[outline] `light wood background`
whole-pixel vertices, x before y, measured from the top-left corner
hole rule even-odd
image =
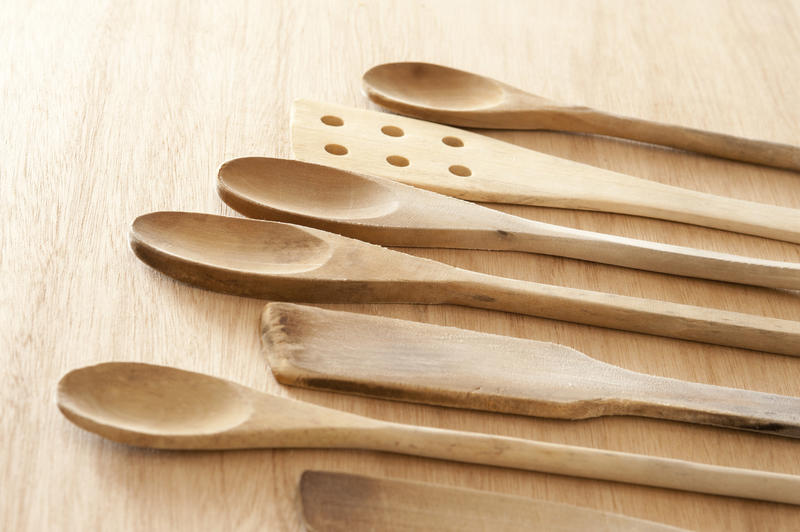
[[[302,469],[321,468],[436,482],[571,503],[701,530],[797,530],[800,508],[510,470],[366,452],[296,450],[186,453],[139,450],[108,442],[74,427],[59,414],[54,401],[57,379],[71,368],[111,360],[146,361],[210,373],[261,389],[384,419],[800,474],[800,441],[676,423],[626,417],[569,422],[460,411],[283,388],[273,380],[258,345],[258,315],[264,302],[206,292],[176,282],[147,268],[128,251],[127,228],[135,215],[162,209],[232,214],[214,193],[216,167],[227,158],[248,155],[290,156],[289,111],[293,98],[306,97],[373,109],[360,92],[360,73],[376,63],[397,60],[426,60],[480,72],[552,98],[646,118],[795,144],[800,140],[800,3],[785,1],[486,1],[141,2],[87,1],[74,2],[7,1],[0,4],[0,155],[2,212],[0,390],[0,529],[299,530],[296,484]],[[337,308],[563,343],[607,362],[652,374],[800,396],[800,359],[593,328],[508,314],[451,307],[330,305]],[[800,320],[800,294],[679,278],[544,256],[468,251],[410,250],[414,254],[493,274]],[[490,135],[541,151],[662,182],[724,195],[800,208],[800,173],[758,167],[611,140],[545,132],[504,132]],[[497,205],[521,216],[599,231],[767,258],[800,261],[800,246],[683,225],[626,216]]]

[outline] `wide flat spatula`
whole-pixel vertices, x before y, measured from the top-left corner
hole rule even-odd
[[[611,415],[633,415],[706,424],[800,438],[800,398],[722,387],[647,375],[600,362],[567,346],[388,318],[336,311],[288,303],[269,303],[262,314],[262,345],[274,376],[283,384],[428,404],[552,418],[581,419]]]
[[[463,130],[395,115],[306,100],[294,102],[292,121],[292,143],[295,156],[301,160],[392,179],[444,194],[475,201],[533,205],[610,212],[670,220],[791,242],[800,243],[800,210],[717,196],[637,178],[541,153]]]
[[[613,513],[529,498],[476,490],[450,487],[434,484],[322,471],[305,471],[300,479],[299,488],[304,523],[310,532],[389,532],[393,531],[488,532],[538,531],[543,532],[678,532],[684,529]]]

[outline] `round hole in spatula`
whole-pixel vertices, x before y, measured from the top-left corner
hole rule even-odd
[[[467,177],[471,176],[472,172],[468,167],[461,165],[453,165],[449,167],[449,171],[453,174],[462,177]]]
[[[327,144],[324,149],[327,152],[334,155],[341,156],[346,155],[348,152],[347,148],[341,145],[337,144]]]
[[[400,128],[395,126],[388,125],[382,127],[381,130],[385,135],[393,137],[401,137],[404,135],[404,131]]]
[[[408,159],[402,156],[396,155],[391,155],[386,158],[388,163],[394,166],[401,167],[407,167],[410,163]]]
[[[343,121],[341,117],[331,115],[327,115],[320,118],[323,123],[327,125],[336,127],[341,126],[345,123]]]
[[[442,137],[442,142],[447,145],[453,147],[463,147],[464,145],[463,141],[460,139],[456,137],[451,136],[447,136],[443,138]]]

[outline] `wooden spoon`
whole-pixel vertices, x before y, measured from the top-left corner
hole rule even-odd
[[[321,471],[304,471],[299,484],[303,519],[309,532],[435,531],[442,532],[505,532],[534,530],[542,532],[677,532],[685,529],[617,514],[541,500],[476,490],[449,487],[433,484]]]
[[[517,217],[470,203],[385,179],[293,160],[256,157],[247,157],[227,161],[218,171],[218,191],[221,198],[235,210],[252,218],[288,222],[309,226],[380,245],[396,246],[483,249],[529,252],[567,257],[666,273],[778,288],[800,289],[800,264],[756,259],[650,242],[563,227]]]
[[[338,448],[372,450],[568,475],[714,494],[796,504],[800,504],[800,476],[703,464],[679,460],[482,434],[391,423],[264,393],[218,378],[173,368],[137,363],[112,362],[78,369],[68,373],[59,381],[57,401],[60,411],[71,421],[80,427],[114,441],[131,445],[162,449],[209,450],[260,448]]]
[[[242,219],[195,213],[158,212],[141,216],[133,222],[130,237],[133,252],[148,265],[176,279],[205,288],[227,293],[275,300],[320,303],[399,303],[454,304],[527,314],[548,318],[783,354],[800,355],[800,322],[765,317],[516,280],[483,274],[416,257],[331,233],[290,224]]]
[[[435,64],[412,62],[378,64],[363,75],[363,86],[366,93],[373,101],[396,112],[421,119],[466,127],[504,129],[541,129],[605,135],[671,147],[736,160],[795,170],[800,170],[800,147],[750,139],[612,114],[582,106],[566,105],[521,90],[487,77]]]
[[[637,178],[537,152],[481,135],[437,124],[389,114],[300,99],[294,103],[292,122],[292,143],[296,159],[391,179],[444,194],[474,201],[518,204],[610,212],[670,220],[791,242],[800,243],[800,210],[717,196]]]
[[[397,400],[505,413],[565,419],[583,419],[611,415],[630,415],[706,424],[800,438],[800,398],[795,398],[671,379],[638,373],[600,362],[566,346],[374,316],[328,310],[287,303],[269,303],[262,314],[262,345],[275,378],[283,384]]]

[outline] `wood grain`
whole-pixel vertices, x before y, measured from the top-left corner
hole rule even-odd
[[[685,530],[619,515],[533,499],[496,494],[492,492],[442,487],[436,484],[413,482],[321,471],[305,471],[301,478],[299,488],[304,520],[309,530],[323,532],[398,531],[507,532],[529,530],[553,532],[677,532]]]
[[[368,452],[348,451],[246,451],[187,454],[136,450],[104,441],[71,426],[55,408],[55,384],[63,373],[76,367],[108,360],[134,360],[178,366],[227,378],[260,389],[387,420],[799,474],[797,441],[657,420],[614,418],[569,422],[459,411],[284,388],[276,383],[258,352],[258,316],[264,302],[201,291],[173,281],[142,265],[128,249],[126,232],[135,215],[162,209],[232,214],[214,191],[217,166],[227,159],[249,155],[290,157],[289,112],[292,100],[303,97],[376,110],[361,93],[360,75],[373,64],[416,59],[479,72],[540,94],[621,114],[791,144],[800,138],[800,56],[789,51],[799,49],[800,4],[795,1],[636,1],[424,2],[292,1],[204,3],[99,1],[0,3],[2,65],[0,131],[1,250],[0,363],[3,368],[0,477],[0,528],[9,530],[74,529],[251,529],[301,530],[295,485],[303,469],[327,469],[437,483],[569,503],[699,530],[795,530],[800,511],[793,507]],[[453,306],[342,305],[338,308],[560,343],[617,366],[657,375],[787,395],[798,395],[800,360]],[[412,250],[418,255],[501,276],[793,319],[800,317],[798,293],[694,280],[538,255],[473,251]],[[554,155],[667,184],[764,203],[800,209],[800,174],[606,139],[545,132],[487,132],[490,136]],[[596,231],[761,258],[800,262],[800,245],[636,217],[531,207],[494,206],[523,217]]]

